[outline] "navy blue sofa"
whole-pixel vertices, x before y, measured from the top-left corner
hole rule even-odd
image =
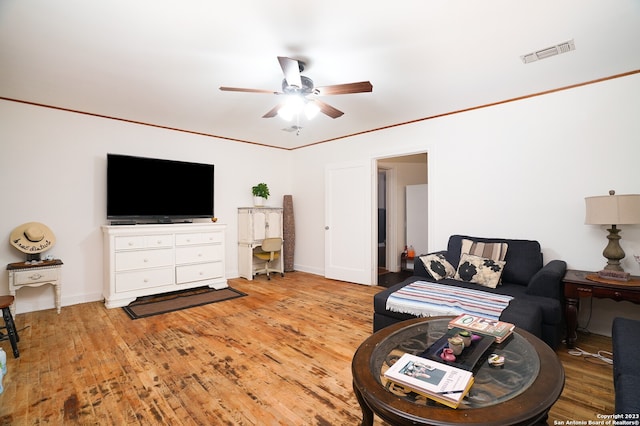
[[[640,321],[618,317],[613,320],[612,333],[613,363],[613,368],[615,395],[615,408],[616,414],[622,415],[627,414],[636,415],[640,414],[640,398],[639,394],[640,384],[640,364],[638,361],[638,355],[640,352]],[[638,420],[636,418],[629,420]]]
[[[454,268],[458,267],[463,238],[478,242],[493,243],[503,242],[508,244],[502,276],[502,283],[494,289],[467,282],[446,278],[437,281],[439,283],[513,296],[514,298],[500,316],[501,320],[512,323],[519,327],[528,331],[545,341],[551,348],[556,349],[563,338],[565,325],[562,299],[563,295],[562,280],[566,271],[566,262],[559,260],[552,260],[544,266],[540,244],[536,241],[511,239],[482,238],[460,235],[453,235],[449,238],[447,250],[440,252]],[[378,293],[374,297],[374,316],[373,320],[374,332],[392,324],[416,317],[409,314],[390,311],[386,309],[386,301],[390,294],[410,283],[419,280],[436,282],[417,257],[414,263],[414,275],[402,282]]]

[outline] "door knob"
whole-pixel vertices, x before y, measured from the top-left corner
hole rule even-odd
[[[325,226],[325,230],[329,230],[329,226]]]

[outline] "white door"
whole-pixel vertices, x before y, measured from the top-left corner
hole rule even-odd
[[[373,181],[371,161],[361,161],[352,163],[327,165],[325,172],[325,277],[327,278],[369,285],[373,284],[373,248],[378,246],[373,242],[372,221],[373,214],[372,201],[372,187]]]

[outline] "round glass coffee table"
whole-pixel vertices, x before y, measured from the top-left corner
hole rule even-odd
[[[353,387],[363,413],[362,425],[372,426],[374,413],[389,423],[395,425],[438,425],[461,424],[490,425],[532,425],[545,422],[550,408],[558,399],[564,386],[564,370],[554,351],[539,339],[527,332],[517,328],[512,336],[500,345],[493,346],[487,351],[505,356],[505,364],[501,367],[490,366],[486,360],[481,360],[473,371],[475,381],[469,393],[457,409],[452,409],[405,390],[384,378],[383,373],[404,353],[419,355],[446,333],[449,320],[454,317],[431,317],[414,319],[394,324],[375,333],[363,342],[356,352],[352,363]]]

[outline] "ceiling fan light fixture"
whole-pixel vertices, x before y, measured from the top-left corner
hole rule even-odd
[[[290,121],[292,120],[294,115],[293,111],[285,106],[279,109],[277,115],[286,121]]]
[[[264,114],[261,118],[272,118],[277,115],[288,121],[300,119],[300,115],[304,113],[305,117],[310,120],[320,112],[333,119],[340,117],[345,114],[336,108],[314,97],[319,96],[363,93],[372,91],[372,84],[368,81],[329,85],[316,88],[311,79],[300,74],[304,69],[304,63],[295,59],[277,56],[284,76],[282,83],[282,92],[278,92],[260,89],[221,86],[219,90],[223,91],[272,94],[285,96],[284,100]]]
[[[306,105],[305,103],[304,111],[306,118],[310,120],[314,118],[320,111],[320,107],[314,102],[310,101],[307,100]]]
[[[289,95],[285,101],[283,106],[278,110],[278,115],[286,121],[290,121],[304,113],[305,117],[310,120],[314,118],[319,113],[321,109],[315,102],[311,101],[300,95]]]
[[[297,95],[289,95],[285,101],[283,106],[279,109],[278,114],[280,117],[287,121],[290,121],[301,112],[304,108],[304,99]]]

